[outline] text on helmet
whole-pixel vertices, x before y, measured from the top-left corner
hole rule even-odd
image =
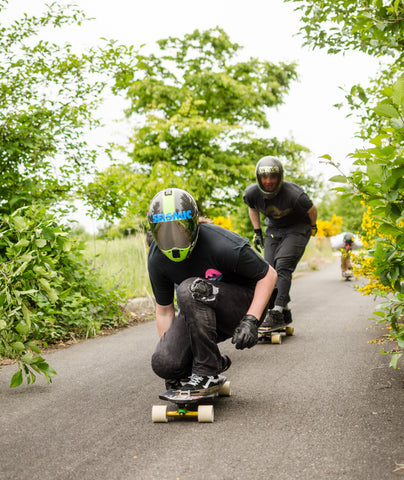
[[[157,223],[171,221],[179,220],[192,219],[193,215],[191,210],[182,210],[184,211],[164,213],[157,214],[153,214],[152,219],[152,223]]]
[[[258,169],[258,173],[261,174],[279,173],[279,167],[277,166],[260,166]]]

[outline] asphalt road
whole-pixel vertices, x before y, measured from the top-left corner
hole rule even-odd
[[[164,424],[152,424],[151,406],[163,402],[157,399],[164,383],[151,372],[150,359],[157,338],[155,322],[139,325],[110,336],[93,339],[48,355],[47,360],[59,373],[50,387],[40,378],[34,385],[8,389],[9,381],[16,368],[13,364],[0,369],[0,479],[5,480],[239,480],[297,479],[302,480],[378,480],[399,478],[404,472],[398,465],[404,464],[403,371],[388,368],[389,359],[379,353],[381,346],[366,343],[382,332],[367,320],[375,305],[373,300],[356,292],[352,284],[340,280],[338,267],[337,263],[295,279],[292,290],[295,336],[286,338],[281,345],[260,344],[248,351],[238,351],[227,341],[221,350],[231,356],[233,363],[227,374],[232,384],[232,396],[216,399],[214,424],[199,424],[193,420],[174,421]]]

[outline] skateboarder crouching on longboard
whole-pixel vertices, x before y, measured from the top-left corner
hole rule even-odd
[[[206,389],[219,383],[218,375],[230,366],[230,358],[221,355],[217,344],[231,337],[237,349],[251,348],[258,342],[258,325],[263,320],[277,277],[275,270],[251,248],[248,241],[237,234],[216,225],[198,222],[198,207],[193,197],[186,191],[176,188],[168,188],[155,195],[149,207],[148,220],[153,239],[148,256],[148,269],[152,288],[156,303],[156,317],[159,341],[152,357],[152,368],[156,374],[166,380],[166,388],[175,388],[186,391]],[[176,285],[177,310],[174,306],[174,294]]]

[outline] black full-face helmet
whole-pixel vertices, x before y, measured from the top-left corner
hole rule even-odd
[[[153,237],[159,249],[171,260],[176,262],[180,262],[186,259],[192,250],[196,242],[198,234],[198,207],[193,197],[187,191],[177,188],[168,188],[156,194],[150,204],[148,215],[148,220]]]
[[[271,156],[265,156],[260,159],[257,163],[255,172],[256,176],[257,183],[260,190],[266,198],[270,199],[276,196],[279,192],[281,188],[283,181],[283,168],[282,164],[278,158]],[[263,184],[262,180],[273,176],[277,176],[277,183],[275,189],[271,191],[266,190]]]

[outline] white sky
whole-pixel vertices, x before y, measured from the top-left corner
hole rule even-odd
[[[336,161],[343,164],[345,171],[349,171],[350,163],[345,156],[361,145],[354,137],[357,128],[353,120],[345,118],[349,109],[339,111],[332,106],[342,101],[344,97],[341,87],[345,89],[356,83],[366,84],[369,77],[373,76],[377,68],[377,60],[355,52],[345,55],[329,56],[323,51],[310,51],[301,47],[302,38],[296,35],[299,28],[299,13],[292,11],[295,5],[278,0],[205,0],[199,3],[188,0],[75,0],[77,4],[94,20],[76,31],[66,33],[66,41],[91,45],[96,43],[100,37],[114,38],[123,43],[132,44],[137,48],[143,44],[152,45],[156,40],[172,36],[181,37],[197,28],[203,30],[217,26],[223,28],[233,41],[244,47],[242,54],[273,62],[298,62],[299,82],[294,82],[284,104],[276,111],[271,108],[269,119],[271,127],[268,135],[280,138],[290,137],[313,151],[310,157],[316,171],[321,171],[327,178],[337,173],[334,169],[320,164],[319,157],[327,153]],[[9,0],[9,14],[37,12],[46,3],[42,0]],[[111,105],[104,111],[108,122],[119,114]],[[107,131],[115,138],[120,133],[115,125]],[[99,138],[107,139],[104,131]]]

